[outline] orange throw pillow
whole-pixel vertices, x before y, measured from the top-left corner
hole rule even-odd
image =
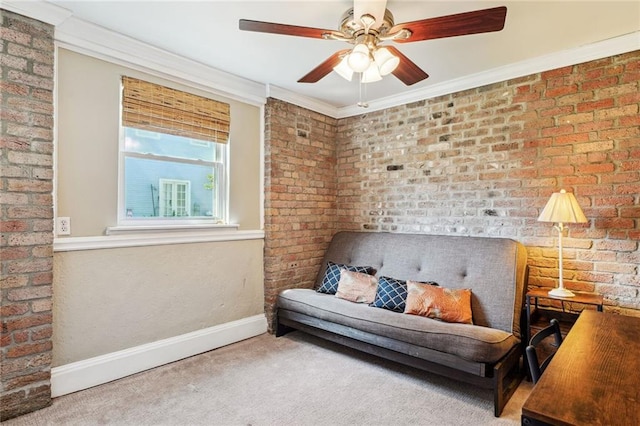
[[[406,305],[404,313],[423,316],[449,322],[472,324],[471,297],[471,289],[451,289],[420,283],[413,281],[407,281],[407,296]]]

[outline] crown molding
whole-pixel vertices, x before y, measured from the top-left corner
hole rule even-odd
[[[320,113],[330,117],[337,118],[338,108],[327,103],[314,98],[299,94],[289,90],[272,85],[267,85],[267,97],[272,97]]]
[[[0,0],[0,8],[25,16],[56,26],[60,24],[67,19],[72,16],[72,12],[60,6],[50,3],[42,1],[7,0],[6,0]]]
[[[150,74],[169,79],[219,95],[256,105],[263,105],[266,100],[266,86],[262,84],[218,70],[214,68],[158,48],[88,22],[71,16],[57,27],[55,36],[58,46],[101,59],[143,71]]]
[[[483,72],[433,85],[425,88],[375,100],[369,101],[369,107],[365,111],[355,105],[337,108],[335,118],[344,118],[389,108],[439,96],[458,92],[536,73],[599,59],[640,49],[640,31],[572,49],[565,50],[496,68]]]

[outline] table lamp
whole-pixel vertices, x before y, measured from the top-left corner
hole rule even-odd
[[[558,232],[559,268],[559,286],[548,293],[550,296],[563,297],[572,297],[576,295],[572,292],[564,288],[563,277],[563,258],[562,251],[563,249],[562,242],[564,227],[564,223],[585,223],[587,220],[574,195],[562,189],[560,192],[553,193],[540,215],[537,221],[558,223],[554,227]]]

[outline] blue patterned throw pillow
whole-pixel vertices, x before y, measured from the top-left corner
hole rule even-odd
[[[407,295],[407,285],[405,281],[383,276],[378,279],[378,286],[375,299],[372,306],[402,313],[404,312]]]
[[[407,285],[406,281],[384,276],[381,276],[378,281],[378,286],[375,299],[371,306],[390,310],[396,312],[402,313],[405,309],[407,296]],[[437,285],[435,282],[428,282],[424,284]]]
[[[332,294],[336,294],[341,275],[340,270],[342,268],[354,272],[364,273],[370,275],[375,275],[375,268],[367,266],[355,266],[339,264],[329,261],[321,286],[316,290],[321,293]]]

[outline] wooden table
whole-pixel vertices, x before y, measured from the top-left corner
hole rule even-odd
[[[522,424],[583,425],[640,425],[640,318],[619,315],[588,310],[584,310],[581,314],[522,408]]]

